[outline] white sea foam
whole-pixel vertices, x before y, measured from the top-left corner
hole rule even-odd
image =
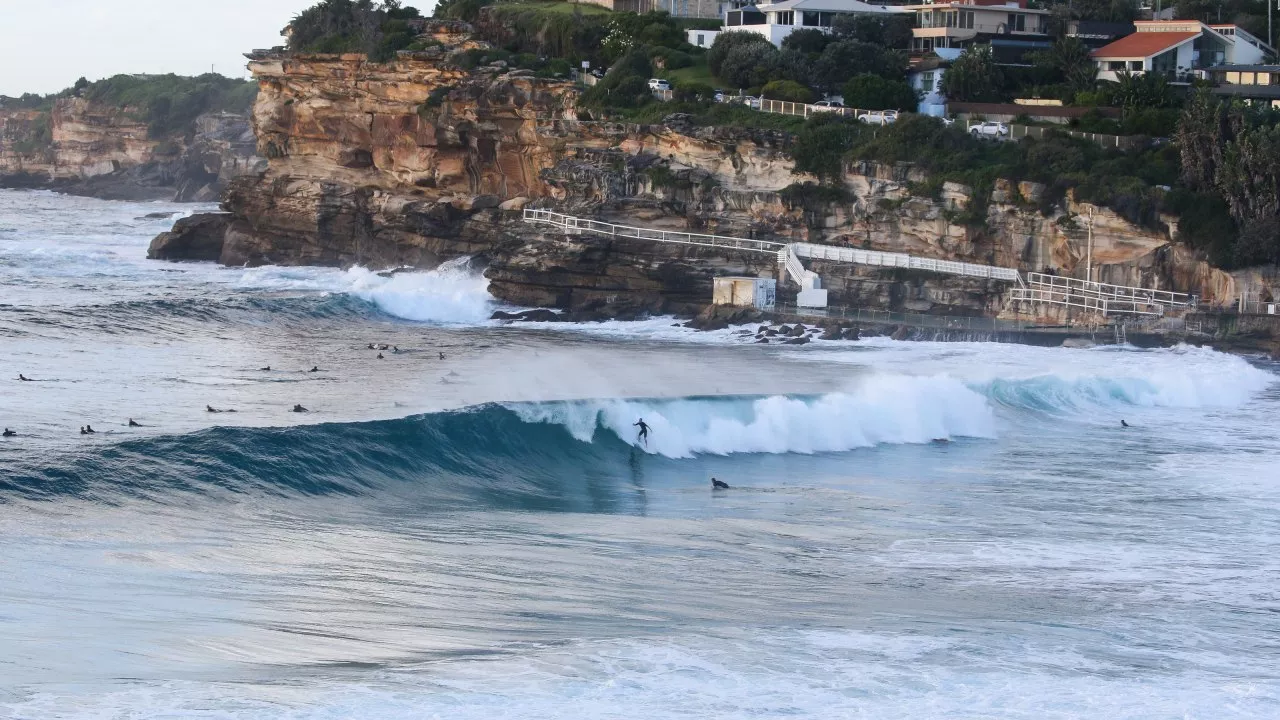
[[[849,391],[812,397],[773,396],[756,399],[687,398],[672,400],[626,399],[519,405],[510,406],[524,421],[561,424],[578,440],[591,443],[599,429],[610,432],[626,442],[667,457],[682,458],[697,454],[838,452],[881,444],[925,443],[946,437],[995,437],[995,418],[984,397],[951,378],[880,375],[867,378]],[[634,423],[642,417],[652,430],[647,443],[639,443]]]
[[[378,273],[362,267],[354,267],[347,270],[269,266],[235,271],[241,274],[236,284],[239,289],[348,293],[374,304],[383,312],[407,320],[438,323],[477,324],[487,321],[496,305],[487,290],[488,282],[479,271],[471,267],[469,258],[460,258],[445,263],[432,271],[414,272]]]

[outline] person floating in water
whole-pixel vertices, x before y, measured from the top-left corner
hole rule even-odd
[[[129,418],[128,421],[128,426],[131,427],[140,427],[140,424],[139,424],[131,418]]]
[[[270,366],[266,366],[262,368],[259,369],[262,371],[271,371],[271,367]]]
[[[94,434],[97,432],[96,431],[92,429],[91,425],[86,425],[84,429],[86,435],[87,434]]]
[[[299,404],[295,404],[295,405],[291,411],[297,413],[301,413],[310,412],[306,408]]]
[[[367,347],[367,349],[375,349],[375,345],[373,343],[369,343]]]
[[[13,431],[6,427],[3,431],[2,436],[5,437],[12,437],[18,434],[14,431]]]
[[[443,352],[439,352],[439,358],[440,360],[444,360],[445,359],[445,355]]]
[[[398,348],[399,347],[394,345],[393,344],[392,349],[393,354],[397,354],[400,352]]]
[[[377,359],[384,359],[384,356],[380,351],[377,356],[376,355]]]
[[[80,426],[80,435],[84,435],[88,434],[84,426]]]
[[[23,381],[31,381],[31,379],[27,378],[22,374],[20,373],[18,377],[18,380]]]
[[[210,405],[207,405],[206,408],[207,412],[212,413],[216,413],[221,412]]]
[[[650,427],[644,422],[643,418],[640,418],[637,423],[632,425],[639,428],[638,439],[644,443],[647,447],[647,439]]]
[[[1121,423],[1122,427],[1126,428],[1130,427],[1127,422],[1123,419],[1122,418]]]
[[[318,366],[314,366],[307,372],[312,373],[320,372],[320,370]]]
[[[713,477],[711,480],[713,490],[726,490],[731,488],[728,484]]]

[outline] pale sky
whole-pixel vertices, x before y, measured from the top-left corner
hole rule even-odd
[[[0,0],[0,95],[18,96],[26,92],[45,94],[68,88],[82,75],[92,81],[122,73],[169,73],[196,75],[213,70],[229,77],[246,77],[244,52],[284,44],[279,31],[299,12],[317,0]],[[435,0],[404,3],[429,14]]]

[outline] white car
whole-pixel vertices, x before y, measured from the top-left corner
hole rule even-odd
[[[649,90],[658,91],[671,91],[671,84],[666,80],[662,79],[653,78],[648,81]]]
[[[884,110],[861,114],[857,118],[860,122],[879,125],[886,125],[894,123],[898,118],[898,111],[894,110]]]
[[[741,102],[751,108],[759,110],[761,107],[761,98],[747,95],[741,97]]]
[[[952,127],[956,119],[947,117],[942,117],[938,119],[940,119],[942,123],[945,127]]]
[[[818,112],[823,112],[841,110],[846,107],[843,103],[837,100],[821,100],[814,103],[810,106],[813,111]]]
[[[1010,132],[1008,127],[1005,123],[990,121],[986,121],[970,125],[968,129],[971,135],[978,138],[997,139],[1007,138]]]

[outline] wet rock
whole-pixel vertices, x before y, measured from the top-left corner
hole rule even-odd
[[[219,261],[222,255],[227,231],[233,220],[233,215],[226,213],[209,213],[194,215],[179,219],[169,232],[162,233],[152,240],[146,256],[150,259],[198,261]]]
[[[766,337],[767,338],[761,338],[757,340],[756,339],[756,344],[769,344],[770,340]]]
[[[374,161],[372,153],[368,150],[360,148],[346,149],[339,152],[338,159],[338,164],[343,167],[354,169],[366,169],[374,166]]]
[[[891,339],[900,341],[908,338],[910,334],[910,328],[905,325],[899,325],[890,336]]]
[[[793,345],[799,345],[806,344],[810,342],[810,338],[807,336],[801,336],[799,337],[794,337],[787,339],[783,341],[784,344]]]

